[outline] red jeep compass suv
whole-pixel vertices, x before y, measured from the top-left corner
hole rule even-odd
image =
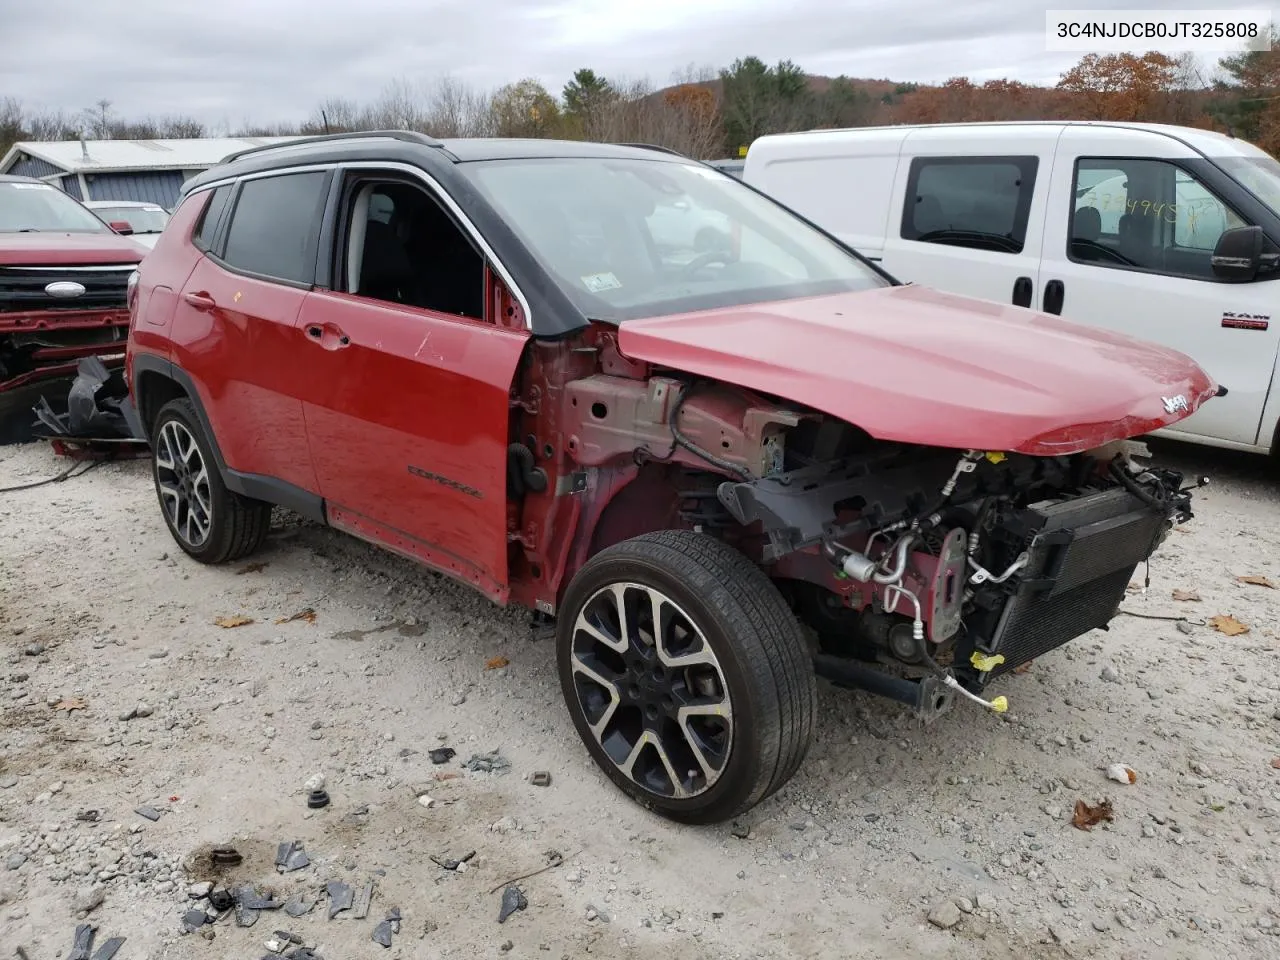
[[[194,178],[141,273],[132,312],[127,364],[133,398],[152,439],[157,499],[174,539],[191,557],[210,564],[245,556],[262,542],[274,504],[381,545],[556,621],[556,662],[570,716],[595,761],[631,797],[673,819],[703,823],[732,817],[782,787],[804,759],[815,721],[815,673],[907,704],[932,719],[959,695],[1002,710],[983,690],[1004,673],[1111,619],[1134,570],[1191,511],[1179,474],[1143,463],[1130,438],[1187,417],[1219,389],[1187,356],[1029,311],[902,285],[810,223],[717,169],[658,148],[544,141],[436,139],[398,131],[324,137],[242,152]],[[697,229],[667,229],[693,209],[706,212]]]

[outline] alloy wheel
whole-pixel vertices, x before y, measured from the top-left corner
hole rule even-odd
[[[171,527],[188,547],[200,548],[209,537],[213,514],[209,471],[194,436],[186,426],[177,420],[167,420],[157,435],[154,459],[157,486],[164,511]]]
[[[733,744],[733,711],[724,671],[701,629],[671,598],[651,586],[630,582],[608,584],[595,592],[581,608],[573,627],[570,667],[578,703],[593,737],[620,772],[646,792],[668,799],[689,799],[710,790],[726,769]]]

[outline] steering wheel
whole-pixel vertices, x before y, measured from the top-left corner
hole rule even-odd
[[[691,277],[705,267],[713,263],[729,264],[735,259],[731,254],[725,251],[711,250],[696,256],[685,265],[682,270],[682,276]]]

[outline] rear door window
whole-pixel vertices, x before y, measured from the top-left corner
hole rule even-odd
[[[901,233],[903,239],[1016,254],[1023,250],[1039,159],[1034,156],[1005,157],[918,157],[913,159],[909,173]]]
[[[244,180],[234,207],[222,258],[228,266],[262,277],[306,285],[314,282],[319,225],[326,197],[330,173],[326,171],[311,171]]]

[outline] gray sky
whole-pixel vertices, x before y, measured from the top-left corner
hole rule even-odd
[[[557,94],[574,69],[586,65],[609,77],[648,78],[660,86],[689,65],[719,67],[751,54],[771,63],[787,57],[811,73],[932,82],[963,74],[978,80],[1001,77],[1051,85],[1081,54],[1045,52],[1045,10],[1066,8],[1255,9],[1267,5],[1217,0],[1057,0],[790,0],[452,0],[41,0],[11,3],[0,34],[0,95],[15,96],[31,107],[77,110],[106,97],[120,117],[187,114],[212,125],[300,120],[328,96],[370,100],[392,79],[426,82],[445,74],[486,89],[531,75]]]

